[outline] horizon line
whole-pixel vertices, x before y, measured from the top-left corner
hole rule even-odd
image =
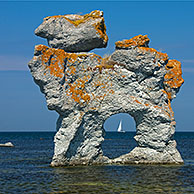
[[[0,131],[0,133],[3,132],[1,133],[7,132],[11,132],[9,133],[14,132],[58,132],[56,131]],[[194,132],[194,130],[192,131],[175,131],[175,133],[178,132]],[[106,131],[105,129],[105,132],[117,132],[120,133],[117,131]],[[137,132],[135,131],[124,131],[127,132]]]

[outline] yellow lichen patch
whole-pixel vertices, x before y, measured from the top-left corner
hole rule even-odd
[[[98,77],[96,81],[92,80],[90,75],[87,75],[86,71],[93,71],[94,69],[98,69],[100,73],[104,69],[114,69],[114,63],[110,62],[108,57],[103,58],[95,54],[84,54],[66,53],[64,50],[51,48],[43,45],[38,45],[40,46],[36,46],[36,52],[42,52],[38,54],[41,58],[41,63],[46,70],[43,75],[45,75],[49,73],[54,76],[61,78],[65,77],[66,90],[65,88],[66,95],[73,99],[77,103],[81,105],[85,103],[89,103],[91,101],[96,100],[100,105],[102,100],[109,94],[111,95],[115,92],[110,88],[112,87],[111,78],[110,72],[106,72],[105,74],[107,77],[107,81],[103,82],[101,80],[101,73],[97,74]],[[86,57],[90,57],[93,62],[101,65],[97,65],[92,68],[92,67],[88,70],[82,63]],[[97,88],[104,91],[102,95],[96,95],[95,92],[87,92],[87,84],[91,84],[93,91],[96,91]],[[72,75],[76,75],[77,79],[72,82]],[[77,72],[79,68],[79,73]]]
[[[116,43],[115,42],[116,48],[121,48],[136,47],[140,47],[147,46],[150,40],[149,39],[147,36],[148,35],[139,35],[137,36],[136,36],[128,40],[118,41]]]
[[[46,69],[50,70],[50,74],[55,76],[56,77],[62,78],[64,75],[64,61],[67,60],[68,64],[67,66],[69,66],[69,64],[72,64],[76,62],[78,58],[82,60],[83,59],[87,56],[89,55],[85,54],[82,54],[68,53],[61,49],[58,49],[50,48],[44,45],[39,45],[35,47],[36,52],[37,51],[40,51],[41,53],[41,57],[42,65],[44,65]],[[70,66],[68,71],[65,73],[71,74],[75,74],[76,70],[76,67],[74,66]]]
[[[130,98],[132,98],[134,102],[138,103],[139,104],[143,104],[138,100],[137,99],[135,96],[130,96]]]
[[[91,84],[95,87],[103,86],[105,84],[103,83],[99,80],[98,80],[93,83]]]
[[[100,36],[100,38],[102,38],[106,43],[108,41],[108,37],[106,33],[106,27],[104,21],[104,19],[102,19],[101,22],[100,22],[96,24],[94,24],[94,26],[97,32]]]
[[[141,104],[138,100],[135,100],[136,103]]]
[[[99,34],[101,39],[103,39],[106,44],[108,40],[108,37],[106,33],[106,28],[103,16],[101,11],[97,10],[95,10],[91,12],[91,13],[83,15],[65,15],[49,16],[45,18],[44,17],[44,22],[45,21],[51,18],[55,19],[59,18],[63,18],[67,20],[68,22],[72,24],[76,27],[83,23],[84,23],[90,20],[99,19],[97,18],[101,19],[99,22],[99,20],[94,23],[93,25],[96,30],[97,34]]]
[[[70,65],[69,70],[66,71],[66,75],[74,75],[76,72],[76,67],[75,66],[71,66]]]
[[[168,100],[168,105],[170,113],[170,116],[173,117],[174,117],[174,113],[171,106],[171,102],[169,98]]]
[[[61,15],[53,16],[49,16],[43,19],[46,20],[47,20],[51,18],[57,19],[58,18],[64,18],[75,26],[76,26],[76,27],[82,23],[84,23],[89,20],[91,19],[100,18],[103,16],[101,14],[102,12],[98,10],[95,10],[91,12],[91,13],[83,15],[84,16],[79,15],[75,15],[77,16],[71,19],[70,18],[72,17],[68,17],[72,15]]]
[[[168,55],[165,53],[158,52],[156,49],[144,47],[139,47],[140,50],[145,53],[146,52],[152,53],[155,54],[156,59],[159,59],[164,61],[164,62],[168,60]]]
[[[155,108],[161,109],[162,108],[156,105],[152,106]]]
[[[108,91],[110,94],[114,94],[115,93],[114,90],[110,89],[112,90],[108,90]]]
[[[168,87],[173,88],[177,88],[182,87],[180,86],[184,83],[184,79],[182,77],[181,63],[179,61],[175,60],[169,60],[166,66],[165,67],[167,71],[167,72],[164,77],[165,81],[164,80],[165,90],[168,91],[167,88]],[[171,100],[171,94],[169,93],[171,92],[167,92],[169,100],[170,98]]]
[[[35,47],[36,52],[37,51],[40,51],[42,53],[41,57],[42,65],[45,65],[45,68],[49,70],[51,75],[62,78],[64,73],[64,67],[63,62],[64,64],[64,59],[66,58],[66,54],[63,50],[59,49],[48,48],[48,47],[43,45],[39,45]]]
[[[128,40],[118,41],[115,43],[117,49],[118,48],[123,48],[134,47],[138,47],[140,50],[141,51],[145,53],[145,52],[154,53],[156,58],[157,59],[163,60],[164,61],[168,60],[168,55],[165,53],[158,52],[157,50],[152,48],[148,48],[147,46],[150,40],[149,39],[147,36],[148,35],[139,35],[137,36],[136,36]],[[140,55],[139,57],[138,55],[137,60],[141,59]],[[154,60],[154,62],[155,64],[156,60]],[[158,65],[159,66],[160,66],[159,62]]]
[[[97,74],[98,78],[95,82],[94,80],[90,83],[91,79],[91,76],[86,76],[85,72],[88,71],[93,71],[96,69],[98,69],[100,73],[103,69],[113,68],[113,66],[108,66],[111,64],[107,64],[108,60],[109,57],[105,57],[104,59],[98,55],[94,54],[87,55],[91,58],[94,63],[100,64],[93,67],[89,67],[86,69],[80,62],[79,64],[81,71],[76,80],[72,83],[69,82],[68,77],[76,73],[76,66],[78,66],[71,63],[68,64],[67,67],[65,74],[66,78],[66,83],[69,87],[66,91],[67,96],[70,96],[73,100],[81,105],[84,103],[88,103],[91,101],[97,101],[100,103],[105,97],[108,93],[112,94],[115,92],[109,88],[113,85],[109,81],[105,82],[100,81],[101,79],[101,74]],[[99,88],[104,91],[104,94],[100,96],[95,94],[96,93],[90,92],[90,93],[86,91],[86,84],[90,84],[94,90],[94,92],[97,88],[101,87]],[[80,55],[82,54],[78,54],[78,58],[84,59],[86,57]],[[108,73],[107,75],[107,79],[109,79]]]
[[[133,96],[131,96],[129,97],[133,99],[132,100],[136,103],[143,105],[147,107],[151,107],[150,106],[156,109],[158,109],[164,113],[165,114],[169,116],[167,117],[173,118],[174,114],[173,110],[172,112],[171,103],[169,99],[168,100],[168,104],[165,106],[159,107],[161,106],[146,103],[140,102],[139,99],[137,101],[137,97]],[[164,91],[162,91],[166,94],[168,94]]]
[[[85,87],[86,84],[90,78],[90,76],[85,76],[82,78],[78,78],[75,82],[67,84],[69,85],[68,91],[67,89],[66,94],[71,97],[74,101],[80,104],[86,102],[87,104],[90,100],[90,95],[86,92]]]
[[[162,89],[162,92],[168,96],[168,108],[170,112],[169,115],[170,113],[170,117],[174,117],[174,113],[171,106],[171,100],[170,102],[171,98],[171,94]]]
[[[137,98],[135,96],[130,96],[133,100],[135,102],[139,104],[145,105],[146,107],[151,106],[147,103],[140,102],[138,99],[137,101]]]

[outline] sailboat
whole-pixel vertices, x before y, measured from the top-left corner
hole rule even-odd
[[[126,131],[122,130],[122,121],[120,121],[119,126],[117,130],[117,132],[124,132]]]

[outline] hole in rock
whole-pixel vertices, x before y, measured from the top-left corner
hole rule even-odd
[[[136,131],[136,127],[135,120],[129,114],[125,113],[120,113],[111,116],[106,120],[103,127],[104,127],[105,133],[104,142],[102,143],[102,147],[104,155],[109,157],[110,158],[115,158],[127,153],[129,153],[133,148],[137,146],[137,144],[134,138]]]

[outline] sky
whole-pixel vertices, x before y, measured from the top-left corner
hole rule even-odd
[[[107,48],[99,49],[94,49],[93,52],[102,56],[106,54],[111,54],[114,50],[114,43],[119,40],[128,39],[140,34],[147,34],[150,39],[150,47],[158,50],[167,53],[170,58],[179,60],[182,64],[184,83],[176,99],[173,100],[172,107],[175,113],[175,117],[177,124],[176,131],[194,131],[193,123],[194,113],[194,10],[194,1],[118,1],[57,1],[0,1],[0,131],[55,131],[55,125],[58,115],[53,111],[48,111],[45,102],[44,95],[40,93],[38,86],[34,83],[29,71],[27,64],[33,56],[34,46],[38,44],[48,45],[45,39],[38,37],[34,34],[34,30],[42,23],[44,17],[56,15],[71,14],[85,14],[97,9],[104,11],[104,15],[109,41]],[[135,124],[133,118],[126,114],[114,115],[114,116],[105,122],[105,126],[106,130],[116,130],[120,120],[123,120],[123,129],[127,131],[135,131]]]

